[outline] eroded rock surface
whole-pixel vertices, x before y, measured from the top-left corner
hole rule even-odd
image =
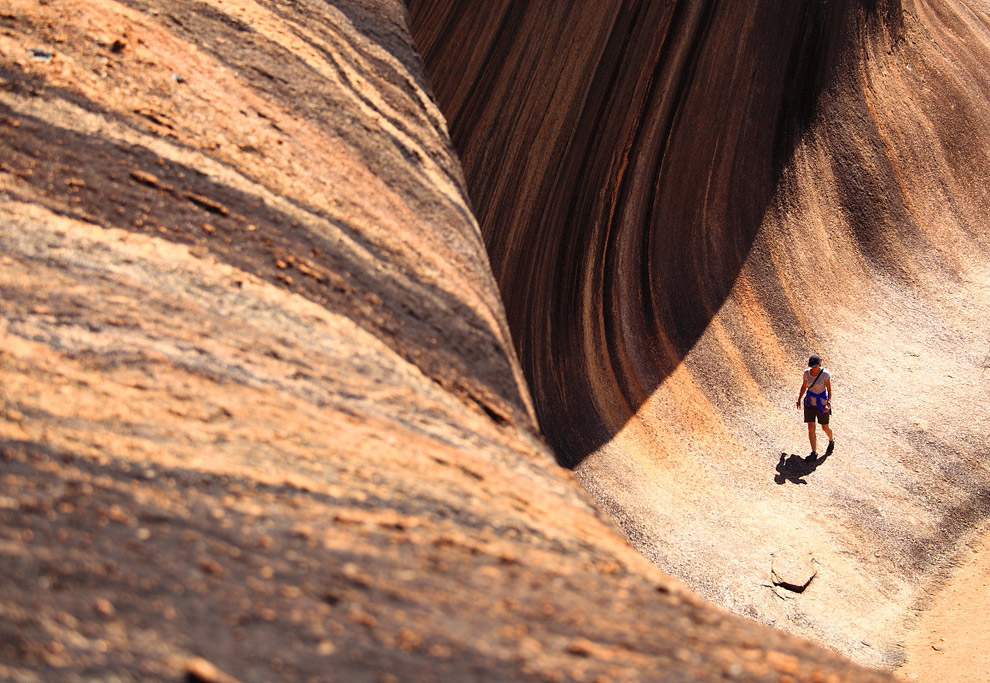
[[[802,549],[790,548],[783,548],[772,555],[770,576],[773,584],[781,589],[795,593],[803,593],[810,585],[817,574],[813,554]],[[778,590],[778,595],[782,594]]]
[[[900,660],[902,631],[970,530],[990,512],[986,431],[973,411],[985,404],[990,312],[989,230],[990,125],[990,13],[985,2],[908,0],[706,2],[486,3],[410,0],[413,30],[458,150],[541,426],[561,462],[574,466],[582,482],[644,554],[723,606],[787,630],[824,641],[862,662],[892,667]],[[776,465],[805,457],[810,447],[794,404],[804,363],[816,351],[834,373],[836,452],[789,478]],[[766,561],[776,548],[814,547],[820,574],[800,598],[782,603],[767,586]]]
[[[704,601],[646,561],[617,534],[543,444],[460,169],[406,26],[406,8],[390,0],[323,2],[9,0],[0,11],[0,387],[0,676],[6,680],[686,680],[882,680],[818,646],[728,614]]]

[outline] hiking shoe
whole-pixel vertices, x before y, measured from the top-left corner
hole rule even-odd
[[[826,450],[824,454],[825,456],[829,456],[833,453],[834,447],[834,440],[831,440],[828,445]]]
[[[812,461],[816,459],[817,459],[818,455],[816,451],[812,451],[809,455],[805,457],[805,461]]]

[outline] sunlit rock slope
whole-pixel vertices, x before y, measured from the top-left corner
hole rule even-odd
[[[990,509],[990,471],[984,421],[990,342],[990,272],[987,255],[990,170],[990,5],[962,0],[878,0],[714,2],[459,2],[410,0],[413,31],[458,151],[541,426],[555,451],[646,555],[718,603],[767,623],[827,642],[862,662],[892,667],[901,660],[900,639],[961,543]],[[814,351],[834,373],[836,453],[814,470],[798,462],[810,449],[795,404],[805,360]],[[773,588],[768,571],[782,557],[807,562],[815,578],[801,595]]]
[[[8,0],[0,8],[0,674],[3,680],[378,681],[403,680],[878,680],[827,649],[736,617],[700,600],[633,550],[589,501],[572,473],[557,466],[540,433],[461,171],[407,27],[407,8],[394,0],[295,1]],[[616,69],[641,68],[623,57],[625,40],[607,43],[613,14],[605,13],[575,31],[575,50],[608,51]],[[532,233],[520,229],[497,255],[499,267],[530,253]],[[503,181],[557,203],[563,198],[526,184],[505,164]],[[611,139],[599,140],[596,127],[585,128],[593,143],[623,149],[621,120]],[[461,43],[489,40],[483,24],[455,37]],[[543,153],[509,146],[503,132],[490,152]],[[547,121],[548,131],[573,130],[571,120]],[[493,84],[471,99],[481,105],[498,92]],[[586,415],[573,415],[577,431],[590,434]],[[629,29],[647,25],[633,12]]]

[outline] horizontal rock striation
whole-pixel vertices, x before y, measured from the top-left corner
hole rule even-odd
[[[973,524],[988,514],[985,439],[970,418],[987,363],[990,274],[986,265],[989,95],[990,19],[981,3],[915,0],[814,2],[595,2],[573,6],[549,2],[496,2],[470,7],[438,0],[410,0],[413,31],[457,148],[541,425],[560,462],[569,465],[636,546],[657,563],[732,610],[826,641],[862,662],[893,667],[899,660],[898,638]],[[834,374],[837,453],[794,484],[773,485],[775,466],[809,445],[793,403],[809,353],[818,351]],[[822,570],[802,597],[782,603],[766,588],[771,556],[780,551],[813,554]]]
[[[277,1],[11,0],[0,9],[0,618],[0,678],[7,680],[714,680],[884,680],[818,646],[736,617],[706,603],[630,549],[543,444],[478,226],[469,208],[462,172],[406,26],[406,9],[395,0]],[[513,256],[498,254],[501,271]]]

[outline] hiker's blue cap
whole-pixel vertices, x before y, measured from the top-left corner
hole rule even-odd
[[[821,361],[820,357],[817,355],[812,355],[808,361],[808,366],[812,367],[820,365]]]

